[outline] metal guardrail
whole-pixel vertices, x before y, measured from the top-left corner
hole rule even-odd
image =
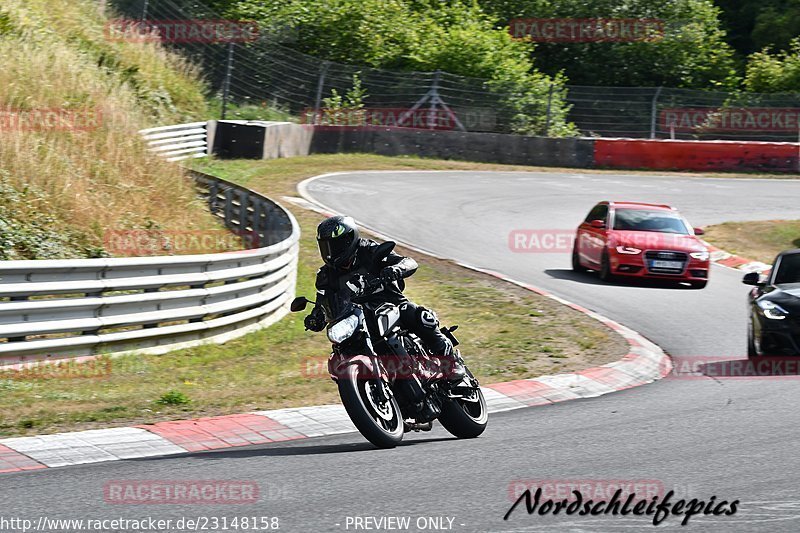
[[[209,151],[207,140],[207,123],[204,121],[144,129],[138,132],[147,142],[149,150],[156,153],[170,161],[179,161],[192,158],[205,157]]]
[[[224,180],[197,172],[191,172],[214,214],[221,218],[230,230],[258,236],[259,248],[227,253],[198,255],[70,260],[28,260],[0,262],[0,365],[110,353],[159,353],[209,342],[224,342],[275,322],[286,314],[295,289],[299,235],[299,227],[291,214],[269,198]]]

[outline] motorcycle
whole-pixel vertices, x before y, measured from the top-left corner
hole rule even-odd
[[[341,400],[352,422],[364,437],[377,447],[392,448],[399,444],[407,431],[430,431],[437,418],[444,428],[457,438],[475,438],[485,431],[488,419],[486,402],[478,381],[465,365],[464,377],[452,375],[453,359],[440,357],[430,352],[416,335],[401,327],[399,306],[389,303],[373,304],[364,298],[383,289],[381,279],[367,280],[362,278],[356,283],[347,283],[340,291],[324,295],[322,303],[327,323],[327,335],[332,344],[332,351],[328,361],[328,372],[337,385]],[[395,243],[390,241],[380,244],[374,256],[379,263],[393,250]],[[301,296],[294,299],[290,306],[291,312],[300,312],[313,302]],[[457,346],[458,342],[453,333],[458,326],[440,329]],[[460,352],[455,349],[455,357],[463,364]]]

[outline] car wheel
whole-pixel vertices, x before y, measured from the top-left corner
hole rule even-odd
[[[604,281],[607,282],[613,281],[614,276],[612,275],[611,270],[610,262],[607,251],[604,251],[601,260],[601,265],[599,273],[599,278]]]
[[[587,268],[583,266],[580,262],[578,253],[577,248],[577,241],[573,247],[572,256],[572,270],[575,272],[586,272]]]
[[[707,280],[703,280],[701,281],[694,281],[690,282],[690,286],[694,289],[704,289],[707,285],[708,281]]]
[[[748,358],[750,359],[758,357],[758,353],[755,344],[754,337],[752,329],[752,323],[749,322],[748,325],[747,353]]]

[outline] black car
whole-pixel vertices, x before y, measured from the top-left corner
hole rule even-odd
[[[758,273],[749,273],[744,276],[743,283],[756,286],[749,293],[750,316],[748,338],[748,357],[771,356],[800,355],[800,248],[782,252],[776,258],[772,271],[764,281]]]

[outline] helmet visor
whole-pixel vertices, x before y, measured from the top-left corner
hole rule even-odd
[[[352,250],[351,246],[355,236],[352,231],[335,238],[318,239],[319,248],[323,261],[330,266],[334,266],[342,262]]]

